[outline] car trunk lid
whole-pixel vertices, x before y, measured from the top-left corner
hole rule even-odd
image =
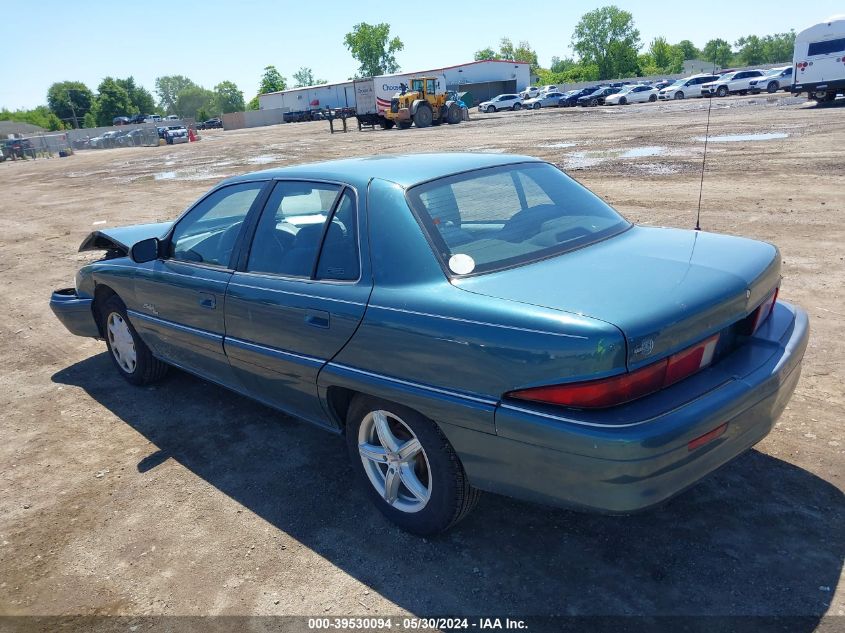
[[[778,250],[770,244],[742,238],[700,232],[634,226],[624,233],[590,246],[531,264],[474,277],[455,279],[455,285],[467,291],[592,317],[613,324],[622,331],[626,339],[628,369],[632,370],[681,350],[716,333],[745,318],[770,295],[780,281],[780,262]]]

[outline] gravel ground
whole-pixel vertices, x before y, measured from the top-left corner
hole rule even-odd
[[[329,134],[324,121],[227,132],[209,130],[198,144],[81,152],[69,158],[0,164],[0,464],[0,614],[173,615],[315,614],[726,615],[805,616],[791,630],[845,624],[845,619],[820,617],[845,615],[843,474],[845,433],[842,429],[845,375],[844,105],[812,107],[797,98],[768,96],[714,100],[710,135],[768,135],[709,144],[701,214],[703,229],[755,237],[778,244],[783,256],[782,298],[802,305],[811,315],[812,335],[797,393],[770,436],[749,452],[667,505],[629,518],[587,515],[485,495],[471,517],[443,537],[425,540],[409,536],[384,521],[353,483],[341,439],[178,371],[157,387],[135,389],[116,376],[101,342],[71,337],[47,307],[51,289],[71,285],[74,272],[90,255],[75,252],[84,235],[96,228],[172,218],[222,176],[268,167],[347,156],[409,151],[475,150],[531,154],[559,164],[637,223],[694,227],[708,102],[701,100],[609,108],[549,110],[481,115],[455,127]]]

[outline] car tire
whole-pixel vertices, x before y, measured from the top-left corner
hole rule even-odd
[[[488,105],[486,112],[489,113],[493,113],[497,112],[497,108],[495,106],[491,105],[489,107]]]
[[[448,440],[434,423],[412,409],[381,399],[358,395],[351,401],[346,418],[346,436],[348,452],[355,471],[371,500],[384,516],[404,530],[420,536],[432,535],[445,531],[467,516],[477,503],[480,493],[470,485],[460,460]],[[409,457],[402,457],[401,448],[416,451]]]
[[[774,81],[773,81],[768,84],[767,88],[767,92],[770,94],[774,94],[775,93],[779,90],[779,86],[778,82]]]
[[[685,97],[684,93],[681,91],[677,91],[674,96],[674,99],[677,100],[683,100]]]
[[[532,106],[532,109],[537,110],[541,108],[541,104],[539,102],[535,102]]]
[[[127,316],[126,307],[117,295],[112,295],[98,307],[99,320],[107,346],[110,358],[120,374],[131,384],[139,386],[150,384],[158,381],[164,377],[168,370],[169,366],[155,357],[137,333]]]
[[[591,99],[589,103],[590,106],[592,107],[596,107],[598,104],[598,100],[596,99]]]
[[[460,123],[462,119],[462,115],[461,108],[455,103],[451,103],[447,109],[446,116],[446,120],[448,124],[456,124]]]
[[[718,97],[723,98],[727,96],[728,94],[728,90],[727,86],[719,86],[717,89],[716,94]]]
[[[625,105],[628,103],[626,98],[624,97],[620,97],[618,101],[619,105]]]
[[[514,104],[511,109],[514,111],[518,111],[521,110],[522,106],[522,104],[518,102]]]
[[[651,96],[650,94],[648,101],[653,103],[653,102],[657,101],[657,96],[653,94]]]

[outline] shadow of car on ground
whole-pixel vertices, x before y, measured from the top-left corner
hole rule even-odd
[[[835,486],[794,465],[752,450],[668,504],[627,518],[592,515],[528,504],[495,495],[484,495],[476,511],[449,533],[433,539],[422,540],[398,530],[381,517],[352,478],[342,438],[297,421],[240,396],[177,370],[153,390],[132,388],[116,374],[105,352],[55,373],[53,382],[77,386],[160,448],[137,464],[140,474],[170,458],[387,599],[414,614],[607,615],[727,615],[802,616],[789,630],[812,630],[827,611],[840,577],[845,543],[843,494]]]

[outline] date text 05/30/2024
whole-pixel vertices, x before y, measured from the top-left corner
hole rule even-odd
[[[418,630],[524,630],[528,628],[524,620],[507,618],[479,618],[475,619],[465,618],[423,618],[405,617],[401,618],[381,617],[352,617],[344,618],[308,618],[308,628],[312,630],[375,630],[382,629],[386,630],[397,629],[401,631]]]

